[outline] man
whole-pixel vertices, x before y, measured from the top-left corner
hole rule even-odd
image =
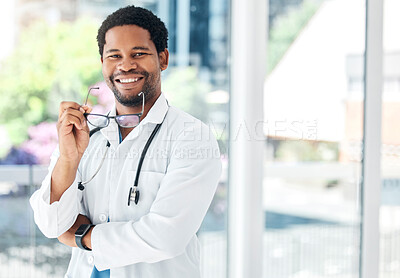
[[[167,31],[162,21],[149,11],[138,7],[128,6],[113,13],[102,23],[97,36],[104,79],[115,95],[115,106],[108,116],[90,115],[91,109],[74,102],[61,102],[58,124],[59,146],[53,154],[48,174],[39,190],[34,193],[30,200],[36,223],[47,237],[57,238],[62,242],[72,247],[72,255],[66,277],[128,277],[155,278],[180,277],[191,278],[200,277],[199,262],[199,244],[196,234],[214,195],[221,170],[218,146],[206,125],[189,115],[169,105],[161,91],[161,72],[168,67]],[[140,123],[135,127],[125,118],[136,119],[140,118]],[[98,128],[92,129],[90,137],[88,121]]]

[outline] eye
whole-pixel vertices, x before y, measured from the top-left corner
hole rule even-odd
[[[122,57],[118,54],[115,54],[107,56],[107,58],[114,59],[116,59]]]
[[[133,54],[133,57],[139,57],[147,55],[147,53],[139,52],[141,53],[137,53]]]

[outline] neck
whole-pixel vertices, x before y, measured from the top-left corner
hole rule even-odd
[[[142,106],[134,107],[128,107],[121,104],[117,101],[116,102],[116,115],[135,114],[140,113],[142,110]],[[161,92],[157,93],[152,99],[148,100],[145,101],[145,104],[143,113],[140,119],[141,122],[147,115],[149,111],[152,107],[158,98],[161,94]],[[120,127],[122,139],[123,141],[125,138],[134,128],[124,128]]]

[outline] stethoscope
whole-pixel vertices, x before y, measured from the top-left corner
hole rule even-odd
[[[139,200],[140,194],[138,189],[138,184],[141,168],[148,149],[151,143],[162,124],[162,123],[157,124],[146,143],[146,144],[143,150],[139,161],[135,179],[134,185],[130,187],[128,198],[128,205],[129,207],[132,201],[137,205]],[[93,175],[87,181],[83,182],[82,181],[78,183],[78,189],[82,191],[85,189],[85,185],[91,181],[97,175],[100,170],[102,166],[108,151],[110,147],[109,141],[107,139],[106,146],[106,150],[103,156],[102,160],[100,164]],[[98,127],[90,131],[89,135],[90,137],[94,134],[103,128]]]

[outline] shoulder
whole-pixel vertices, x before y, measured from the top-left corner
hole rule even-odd
[[[201,141],[205,142],[210,141],[215,141],[215,138],[210,127],[204,123],[200,120],[189,114],[175,107],[171,106],[170,105],[167,115],[165,119],[168,129],[174,136],[178,141],[183,140],[197,141],[197,142]]]
[[[170,144],[170,160],[169,169],[176,167],[177,168],[198,169],[199,166],[204,173],[211,173],[209,170],[215,171],[215,176],[219,176],[221,167],[219,146],[211,128],[200,120],[185,112],[175,107],[170,107],[165,121],[167,122],[168,134],[168,141]]]
[[[202,123],[201,121],[188,113],[176,107],[172,106],[170,106],[167,114],[167,118],[168,120],[172,120],[177,123],[182,122],[197,122]]]

